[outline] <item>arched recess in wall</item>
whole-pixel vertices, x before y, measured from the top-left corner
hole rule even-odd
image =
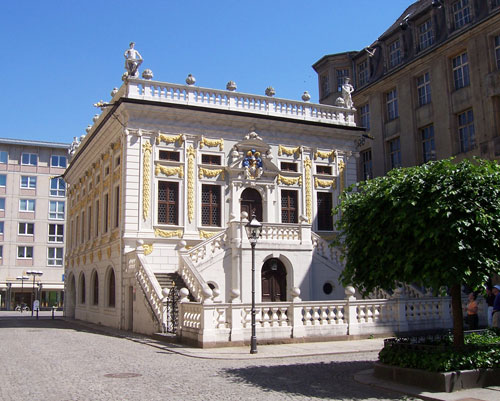
[[[80,272],[78,288],[79,294],[78,298],[80,304],[85,304],[86,302],[86,281],[85,274],[82,270],[82,272]]]
[[[69,318],[74,318],[75,314],[76,298],[76,285],[75,278],[74,274],[71,273],[68,279],[69,285],[67,297],[68,302],[66,312]]]
[[[91,274],[91,301],[93,305],[98,305],[99,303],[99,279],[97,270],[94,269]]]
[[[262,267],[261,276],[262,302],[281,302],[287,300],[287,272],[283,262],[279,259],[274,257],[265,261]]]
[[[115,273],[113,267],[109,266],[106,273],[106,299],[107,307],[114,308],[116,303],[116,292]]]
[[[261,222],[263,221],[263,212],[262,197],[258,190],[251,188],[246,188],[241,195],[241,212],[247,212],[249,221],[253,213],[255,213],[257,220]]]

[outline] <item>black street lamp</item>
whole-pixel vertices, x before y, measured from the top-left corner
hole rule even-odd
[[[27,275],[33,276],[33,302],[31,311],[31,315],[33,316],[35,303],[35,279],[38,275],[39,277],[43,275],[43,273],[44,272],[40,271],[31,270],[26,272]],[[38,317],[38,314],[37,315]]]
[[[256,319],[255,296],[255,248],[257,241],[261,234],[262,229],[262,225],[256,218],[255,214],[253,214],[250,221],[246,224],[245,228],[247,233],[248,238],[252,248],[252,302],[251,315],[252,321],[251,320],[252,329],[250,354],[257,354],[256,328]]]

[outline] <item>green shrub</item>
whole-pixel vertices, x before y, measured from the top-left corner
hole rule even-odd
[[[385,364],[402,367],[419,369],[438,372],[446,372],[458,370],[465,370],[487,368],[500,368],[500,332],[492,330],[487,330],[481,334],[474,333],[466,335],[465,340],[465,346],[457,348],[453,346],[453,340],[452,336],[445,337],[439,342],[421,344],[387,343],[379,354],[379,361]]]

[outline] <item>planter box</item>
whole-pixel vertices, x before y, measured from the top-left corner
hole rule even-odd
[[[500,369],[489,369],[469,370],[449,372],[432,372],[416,369],[405,368],[377,363],[374,365],[374,376],[381,379],[388,380],[403,384],[416,386],[430,391],[443,392],[450,392],[473,388],[477,388],[500,385]]]

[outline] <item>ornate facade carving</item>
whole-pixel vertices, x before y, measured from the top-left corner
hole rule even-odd
[[[149,141],[148,141],[143,144],[143,151],[144,155],[143,158],[143,217],[145,221],[148,218],[150,206],[151,186],[151,180],[150,176],[151,172],[151,159],[152,147]]]
[[[345,177],[344,173],[345,169],[345,163],[343,160],[339,160],[338,163],[338,167],[340,182],[340,192],[342,193],[345,187]]]
[[[206,239],[210,238],[215,235],[219,233],[220,232],[214,232],[202,230],[199,230],[200,239]]]
[[[179,178],[183,178],[184,174],[184,170],[183,166],[173,167],[168,167],[160,165],[156,165],[155,170],[155,175],[157,176],[161,173],[167,176],[178,175]]]
[[[323,159],[330,159],[331,157],[332,161],[333,161],[335,157],[335,152],[336,151],[332,150],[328,152],[325,152],[317,150],[314,153],[314,158],[315,160],[319,157]]]
[[[156,137],[156,144],[160,144],[160,142],[164,142],[168,144],[175,143],[176,143],[180,146],[183,142],[185,137],[181,134],[174,136],[158,133]]]
[[[193,146],[190,146],[187,151],[188,161],[188,185],[187,183],[188,189],[187,201],[188,207],[188,219],[190,223],[193,221],[194,217],[195,180],[195,163],[196,151]]]
[[[320,179],[316,177],[315,177],[314,183],[315,181],[315,188],[328,188],[330,187],[334,189],[336,188],[336,180],[334,179],[325,180],[327,179]]]
[[[144,250],[144,254],[147,255],[151,254],[153,251],[153,244],[143,244],[142,246]]]
[[[312,162],[308,157],[304,162],[305,169],[306,191],[306,215],[308,219],[308,223],[311,224],[312,222],[312,201],[311,174]]]
[[[198,175],[199,179],[202,179],[203,177],[212,178],[219,176],[223,181],[225,178],[225,170],[223,169],[210,169],[199,167],[198,170]]]
[[[200,141],[199,144],[200,150],[201,148],[202,150],[203,146],[211,147],[216,147],[218,146],[221,152],[224,148],[224,141],[222,138],[217,140],[213,139],[207,139],[206,137],[202,136]]]
[[[300,146],[292,148],[290,147],[286,147],[282,145],[279,145],[278,150],[278,155],[280,156],[284,154],[289,156],[296,155],[297,157],[300,156],[301,152],[301,148]]]
[[[287,177],[283,176],[280,174],[278,174],[277,178],[277,182],[278,184],[293,185],[302,185],[302,176],[296,177]]]
[[[154,233],[156,237],[168,238],[177,237],[182,238],[183,234],[183,230],[181,229],[169,231],[160,229],[156,229],[155,228]]]

